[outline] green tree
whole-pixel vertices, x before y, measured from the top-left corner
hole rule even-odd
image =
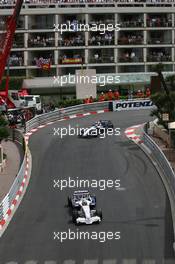
[[[151,96],[151,99],[156,106],[157,108],[153,110],[151,114],[157,117],[159,121],[159,123],[163,125],[167,128],[167,123],[162,120],[162,114],[164,113],[168,113],[170,121],[174,121],[175,119],[175,104],[172,105],[172,101],[174,101],[175,103],[175,92],[170,92],[170,94],[168,95],[164,92],[160,92],[162,93],[157,93]],[[170,99],[171,96],[171,101]]]
[[[175,75],[170,75],[166,77],[165,80],[166,82],[169,86],[171,91],[175,91]]]
[[[156,109],[152,111],[152,115],[155,115],[158,119],[160,124],[164,125],[165,128],[169,128],[168,127],[167,123],[162,120],[162,114],[164,113],[168,113],[169,115],[169,119],[170,121],[174,121],[175,119],[175,92],[174,92],[170,89],[168,87],[164,77],[162,73],[163,69],[163,64],[160,63],[160,64],[155,65],[153,69],[158,75],[161,83],[163,87],[164,91],[162,89],[161,91],[157,93],[152,95],[151,98],[154,104],[156,105],[157,109]],[[173,86],[173,83],[174,82],[173,78],[169,78]]]
[[[159,78],[164,90],[168,96],[169,94],[169,90],[165,81],[163,74],[162,75],[163,69],[164,67],[162,63],[160,63],[158,64],[154,66],[153,65],[153,70],[158,74]]]

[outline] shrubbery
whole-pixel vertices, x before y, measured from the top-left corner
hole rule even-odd
[[[162,118],[162,114],[164,113],[168,113],[169,115],[169,121],[171,122],[175,120],[175,92],[170,92],[170,95],[168,95],[164,92],[160,92],[162,93],[155,93],[155,94],[151,96],[151,99],[156,106],[157,108],[152,111],[152,116],[156,116],[158,118],[159,122],[159,124],[163,125],[166,129],[167,127],[167,122],[163,121]]]
[[[57,106],[59,107],[57,108],[64,108],[70,106],[78,105],[83,103],[83,100],[75,99],[64,99],[66,100],[61,100],[59,101]]]

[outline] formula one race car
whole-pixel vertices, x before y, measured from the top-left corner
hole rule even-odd
[[[94,125],[96,126],[100,126],[106,129],[110,128],[114,128],[114,127],[113,123],[109,120],[101,120],[97,121]]]
[[[80,131],[79,137],[86,137],[84,138],[91,137],[98,137],[100,134],[104,132],[104,128],[106,130],[110,128],[112,128],[113,130],[114,127],[111,121],[109,120],[101,120],[96,122],[92,125],[92,126],[88,128],[82,129]]]
[[[68,197],[68,205],[72,207],[72,219],[73,223],[78,224],[85,224],[100,223],[102,219],[102,212],[95,209],[96,203],[96,197],[92,195],[87,191],[75,191],[72,197]]]

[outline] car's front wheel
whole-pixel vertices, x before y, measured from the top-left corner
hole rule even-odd
[[[76,220],[78,217],[78,212],[75,210],[73,210],[72,215],[72,219],[73,223],[77,224],[75,223],[77,223]]]
[[[103,218],[102,211],[101,210],[97,210],[96,213],[97,216],[100,217],[101,221]]]

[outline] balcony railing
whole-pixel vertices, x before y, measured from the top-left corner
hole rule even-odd
[[[118,62],[123,63],[134,63],[143,62],[143,56],[141,57],[137,55],[134,55],[136,56],[132,58],[130,57],[126,57],[122,56],[118,58]]]
[[[144,40],[142,37],[141,39],[139,38],[133,39],[135,38],[131,39],[133,38],[119,38],[118,40],[118,44],[121,45],[140,45],[144,44]]]
[[[20,48],[24,48],[24,41],[18,41],[13,43],[13,47],[11,48],[15,49]]]
[[[94,40],[89,40],[89,46],[103,46],[110,45],[114,45],[114,37],[111,39],[106,39],[102,38],[101,40],[96,39]]]
[[[149,39],[147,43],[150,45],[155,44],[156,45],[171,44],[172,44],[172,40],[168,40],[167,38],[167,40],[163,40],[159,38],[153,38]]]
[[[23,3],[23,8],[35,8],[40,7],[38,8],[50,7],[54,8],[55,6],[62,7],[68,7],[66,6],[76,7],[78,6],[83,7],[87,5],[91,7],[96,6],[107,6],[105,7],[112,6],[116,6],[120,7],[129,6],[133,7],[136,6],[140,7],[147,6],[172,6],[173,3],[175,3],[174,0],[170,1],[166,0],[124,0],[126,1],[120,0],[95,0],[97,1],[91,0],[26,0],[24,4]],[[15,3],[15,1],[11,0],[0,0],[0,8],[10,8],[14,7]]]
[[[72,47],[81,46],[85,46],[85,41],[84,39],[80,39],[78,40],[74,39],[70,40],[69,39],[65,40],[67,39],[59,41],[58,42],[58,46],[65,47]]]
[[[95,58],[91,58],[89,59],[89,63],[97,64],[100,63],[114,63],[114,57],[113,56],[109,57],[111,56],[107,57],[103,57]]]
[[[36,22],[35,24],[31,24],[29,30],[35,30],[42,29],[40,30],[45,29],[54,29],[54,21],[53,23],[53,24],[48,23],[50,24],[45,23],[41,24],[42,23],[38,23]]]
[[[147,62],[168,62],[172,61],[171,55],[170,54],[161,56],[157,54],[153,55],[148,55],[147,58]]]
[[[22,57],[10,57],[9,60],[9,66],[12,67],[17,67],[24,66],[24,61]]]
[[[161,20],[159,21],[155,19],[157,18],[150,20],[152,21],[147,21],[147,27],[172,27],[172,21],[170,21],[172,20],[168,21],[165,22]]]
[[[122,19],[119,23],[121,26],[121,28],[127,28],[134,27],[132,28],[139,27],[144,27],[144,21],[143,20],[139,21],[133,21],[127,20],[129,21],[122,21]]]
[[[47,40],[43,41],[33,41],[29,40],[28,43],[28,47],[34,48],[45,47],[54,47],[55,45],[55,40],[53,39],[51,40],[49,40],[45,41]]]

